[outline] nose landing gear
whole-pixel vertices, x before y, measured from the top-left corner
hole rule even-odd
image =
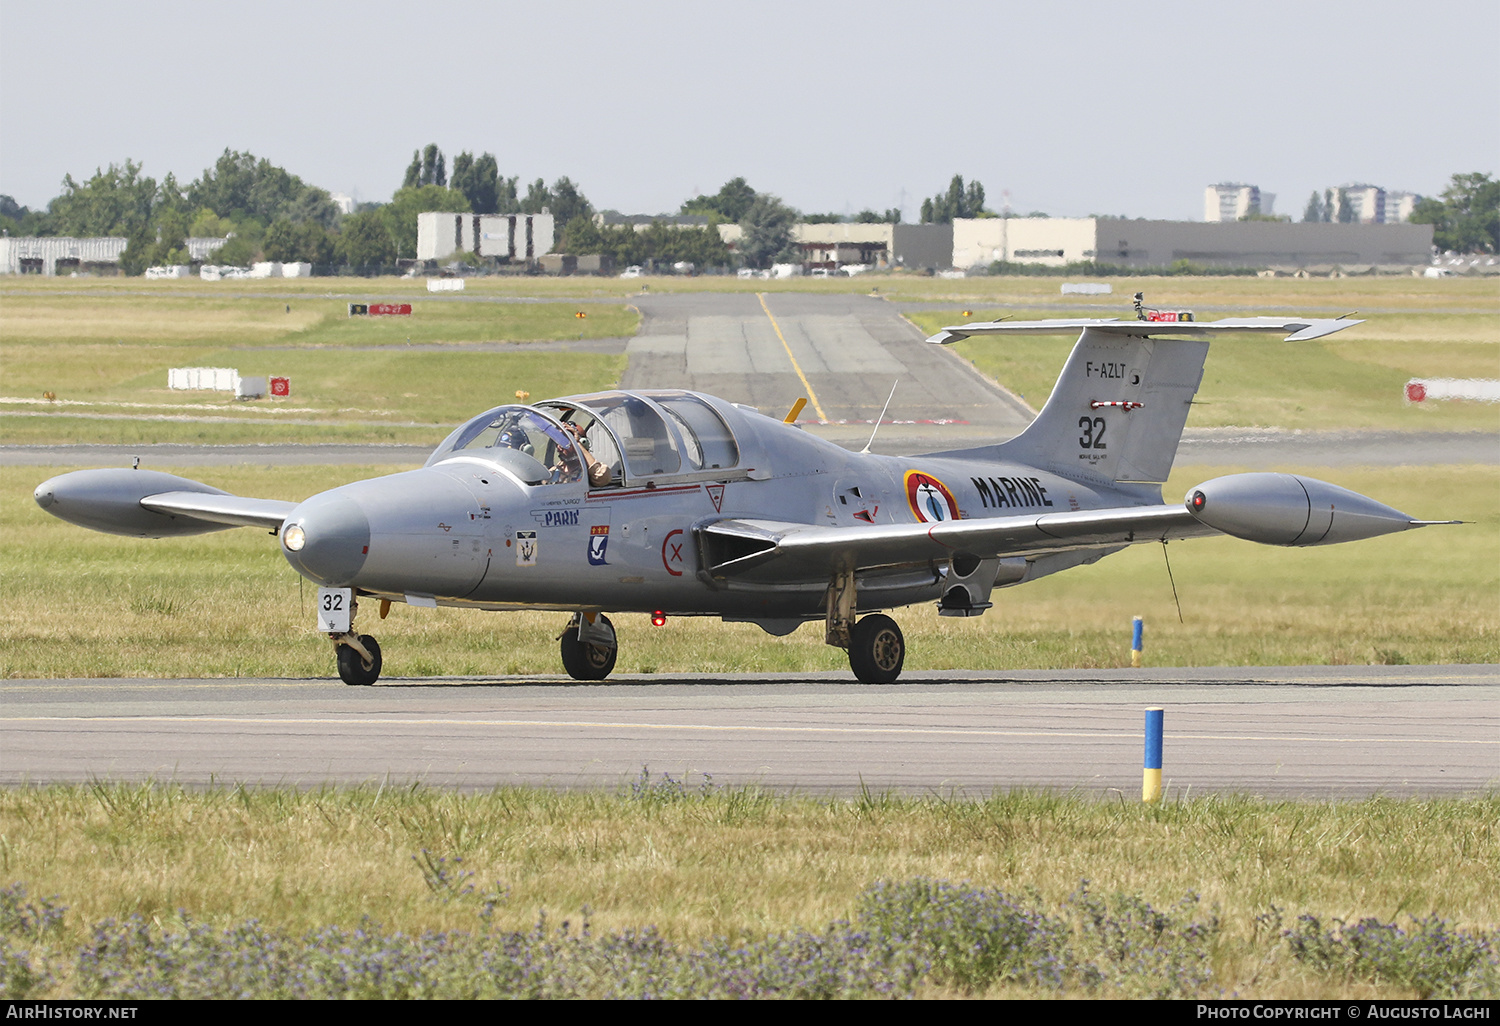
[[[602,614],[583,613],[574,615],[559,637],[561,658],[565,670],[575,680],[596,681],[605,679],[613,671],[618,650],[615,632],[609,619]]]
[[[382,664],[380,648],[375,638],[369,635],[355,635],[351,632],[333,636],[339,675],[348,686],[372,686],[379,677]]]
[[[382,662],[380,647],[374,637],[355,633],[353,623],[358,607],[352,588],[320,588],[318,595],[318,629],[325,631],[334,645],[339,676],[349,686],[370,686],[379,678]],[[382,619],[389,608],[389,601],[382,600],[381,607]]]

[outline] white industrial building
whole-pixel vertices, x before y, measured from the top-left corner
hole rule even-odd
[[[192,263],[205,263],[224,245],[233,237],[232,233],[222,238],[214,237],[188,237],[185,241],[189,259]]]
[[[955,219],[952,225],[953,233],[952,267],[961,268],[987,265],[996,261],[1008,263],[1032,263],[1060,267],[1068,264],[1095,260],[1098,218],[1012,218]]]
[[[72,237],[6,237],[0,237],[0,273],[53,276],[83,271],[117,273],[121,254],[127,246],[128,239],[121,237],[76,238]]]
[[[418,215],[417,259],[422,260],[439,260],[456,252],[471,252],[483,258],[494,258],[504,261],[530,260],[552,251],[555,221],[553,214],[501,214],[483,215],[468,213],[425,212]]]
[[[1114,219],[1016,218],[955,219],[953,267],[986,266],[996,261],[1060,266],[1085,261],[1134,268],[1165,268],[1181,260],[1205,267],[1239,268],[1304,267],[1328,265],[1350,267],[1427,265],[1431,258],[1433,225],[1308,223],[1269,221],[1199,222]]]
[[[802,264],[805,269],[818,268],[834,269],[848,265],[861,265],[881,269],[900,267],[914,269],[937,269],[951,266],[954,244],[953,225],[939,224],[837,223],[796,223],[792,229],[793,243],[803,252]],[[728,247],[734,248],[744,234],[739,224],[717,225],[720,236]]]

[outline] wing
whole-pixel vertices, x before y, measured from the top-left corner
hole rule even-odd
[[[721,520],[696,529],[702,564],[712,576],[758,583],[826,582],[835,571],[921,566],[962,554],[979,557],[1030,557],[1075,550],[1114,547],[1140,542],[1208,536],[1222,533],[1199,522],[1183,505],[1153,505],[1100,510],[964,520],[927,524],[832,527],[753,520]]]
[[[220,525],[262,527],[274,532],[279,530],[286,517],[297,504],[287,501],[194,492],[171,491],[144,496],[139,502],[142,507],[151,511]]]
[[[1031,321],[978,322],[947,327],[926,340],[935,344],[948,344],[970,336],[1004,334],[1069,334],[1087,329],[1109,335],[1143,338],[1166,335],[1183,336],[1204,336],[1253,332],[1282,333],[1285,341],[1304,341],[1321,337],[1363,322],[1349,318],[1322,319],[1275,317],[1226,318],[1210,322],[1163,322],[1109,319],[1055,319]]]
[[[198,534],[239,526],[261,527],[276,533],[296,504],[288,501],[240,497],[186,478],[155,471],[109,468],[75,471],[49,479],[36,488],[34,497],[39,506],[61,519],[105,533],[154,538]]]

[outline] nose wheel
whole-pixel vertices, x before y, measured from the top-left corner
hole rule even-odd
[[[369,635],[356,635],[350,634],[334,637],[338,671],[340,677],[348,686],[372,686],[379,677],[382,664],[380,648],[375,638]]]
[[[561,659],[566,672],[575,680],[596,681],[605,679],[613,670],[618,651],[615,633],[609,618],[601,614],[574,615],[559,638]]]

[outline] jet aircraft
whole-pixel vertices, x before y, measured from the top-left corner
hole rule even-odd
[[[318,625],[333,641],[339,675],[348,685],[372,685],[382,672],[381,647],[353,623],[358,607],[377,602],[383,619],[392,604],[554,610],[570,616],[559,638],[562,666],[577,680],[603,680],[616,664],[617,636],[607,614],[624,611],[755,623],[775,637],[821,619],[827,643],[846,649],[852,672],[863,683],[892,683],[902,671],[906,647],[902,631],[885,610],[932,601],[942,616],[975,617],[992,607],[992,592],[1100,559],[1129,545],[1222,534],[1277,546],[1314,546],[1367,538],[1429,524],[1334,484],[1282,473],[1241,473],[1203,482],[1175,504],[1161,496],[1214,335],[1271,331],[1292,342],[1323,337],[1359,320],[1260,317],[1184,323],[1105,319],[971,323],[947,328],[927,341],[940,344],[975,335],[1080,333],[1041,414],[1016,438],[982,447],[904,457],[849,451],[792,424],[801,403],[783,421],[713,396],[682,390],[609,391],[490,409],[453,430],[419,469],[335,487],[298,503],[242,497],[168,473],[126,468],[82,470],[51,478],[34,491],[40,507],[69,522],[115,534],[160,538],[248,526],[270,530],[295,571],[319,585]]]

